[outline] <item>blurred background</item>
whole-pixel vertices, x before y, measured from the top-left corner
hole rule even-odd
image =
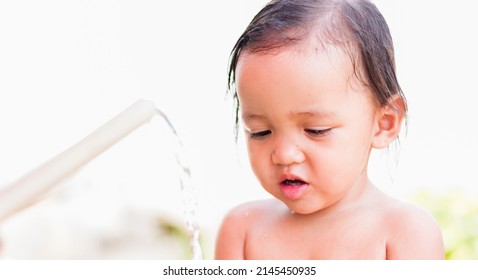
[[[191,181],[195,189],[195,213],[200,229],[204,258],[212,259],[216,234],[222,218],[230,208],[245,201],[269,197],[258,184],[250,171],[243,139],[234,142],[232,100],[226,96],[228,55],[235,41],[255,14],[267,2],[262,0],[161,1],[59,0],[0,1],[0,189],[79,141],[139,99],[151,100],[165,113],[174,125],[184,146],[191,170]],[[471,1],[397,1],[375,0],[390,26],[395,45],[399,80],[408,99],[410,109],[407,133],[403,135],[399,150],[374,151],[369,168],[373,181],[387,193],[426,208],[437,218],[443,230],[448,259],[478,259],[478,200],[476,176],[478,152],[477,112],[473,95],[478,93],[475,86],[478,44],[474,34],[478,21]],[[0,257],[5,259],[191,259],[184,219],[184,205],[179,182],[179,169],[175,160],[176,139],[162,118],[155,117],[84,167],[30,207],[10,217],[0,225]]]

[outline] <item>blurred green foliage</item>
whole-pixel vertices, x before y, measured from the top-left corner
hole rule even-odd
[[[414,195],[412,200],[430,211],[437,220],[442,230],[445,245],[446,255],[446,259],[450,260],[452,259],[457,260],[478,259],[478,195],[475,193],[466,192],[462,190],[453,190],[441,193],[435,194],[429,191],[421,190]]]
[[[181,245],[180,248],[182,249],[173,254],[182,259],[192,259],[192,252],[191,248],[189,244],[189,236],[187,231],[181,221],[177,221],[166,217],[161,216],[157,218],[156,222],[158,238],[168,238],[172,242],[176,242]]]

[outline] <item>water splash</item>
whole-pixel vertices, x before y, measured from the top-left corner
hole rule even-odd
[[[176,161],[180,169],[180,184],[183,201],[185,223],[189,238],[190,246],[192,253],[192,260],[203,260],[203,255],[200,243],[200,231],[196,217],[197,201],[191,179],[191,171],[189,163],[186,156],[185,149],[174,127],[167,116],[157,108],[158,115],[161,116],[170,128],[176,138],[177,147],[175,148],[176,153],[175,155]]]

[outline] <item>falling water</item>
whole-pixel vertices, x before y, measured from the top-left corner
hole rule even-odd
[[[175,155],[177,163],[180,169],[180,184],[184,207],[184,212],[186,227],[189,237],[190,246],[192,253],[192,260],[199,260],[203,259],[202,249],[200,243],[200,232],[196,217],[197,202],[193,186],[191,180],[191,172],[189,164],[187,160],[184,147],[174,127],[166,115],[158,109],[157,112],[165,121],[172,131],[176,138],[177,148],[175,149],[176,153]]]

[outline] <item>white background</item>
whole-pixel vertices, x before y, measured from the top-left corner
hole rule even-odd
[[[172,121],[182,140],[190,160],[198,202],[197,212],[200,226],[208,235],[210,248],[220,220],[231,207],[244,201],[268,197],[250,173],[242,141],[236,146],[233,136],[233,110],[231,100],[226,97],[227,63],[231,48],[250,20],[266,1],[241,0],[201,1],[96,1],[26,0],[22,1],[0,1],[0,187],[5,185],[74,144],[139,99],[152,100]],[[437,192],[460,188],[475,193],[478,147],[476,98],[477,52],[476,27],[478,23],[471,1],[375,1],[389,23],[395,43],[399,79],[410,104],[408,134],[403,137],[398,166],[393,162],[393,150],[375,153],[369,168],[372,179],[386,191],[406,199],[408,194],[422,188]],[[134,204],[149,209],[159,209],[181,219],[182,207],[170,130],[157,119],[139,129],[95,160],[63,185],[67,195],[81,196],[88,192],[88,199],[74,199],[69,205],[77,215],[87,212],[98,220],[97,224],[106,227],[105,220],[116,215],[117,205]],[[27,235],[26,227],[4,226],[5,234]]]

